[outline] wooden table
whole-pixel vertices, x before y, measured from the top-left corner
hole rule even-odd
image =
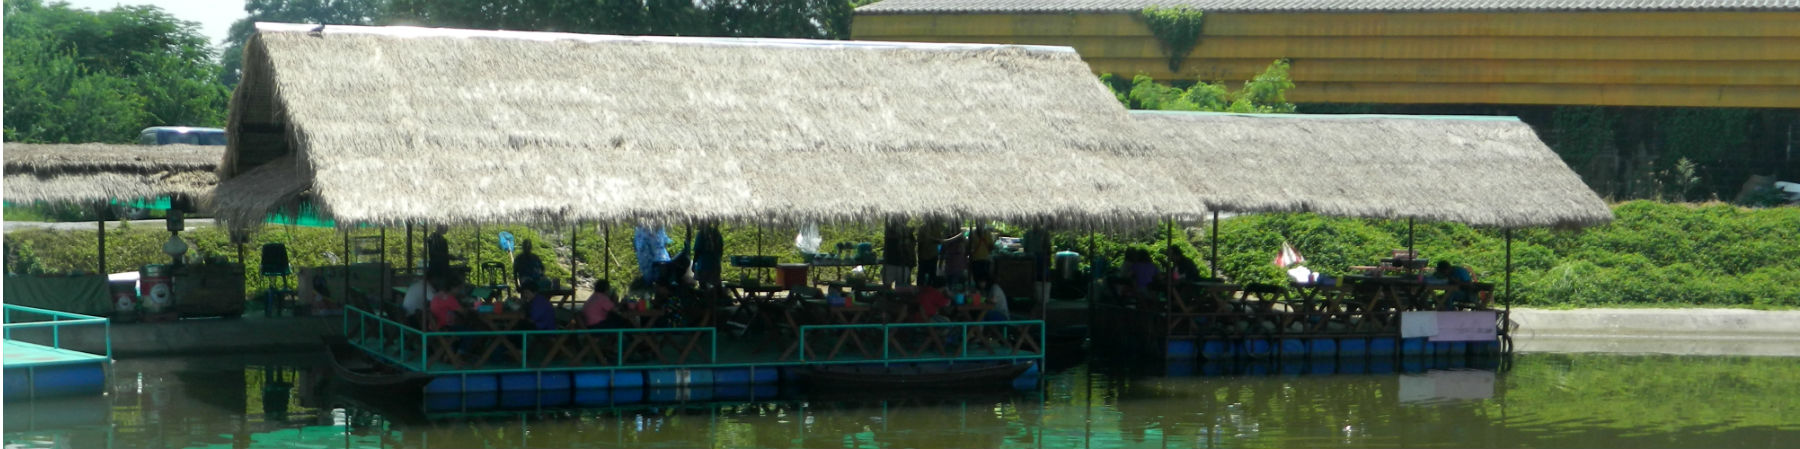
[[[548,289],[540,293],[546,296],[553,306],[567,310],[579,310],[584,302],[574,299],[575,291],[572,289]]]
[[[763,303],[771,302],[775,300],[774,294],[786,290],[782,286],[770,284],[760,284],[750,285],[734,282],[725,282],[724,287],[732,292],[732,298],[740,304]]]
[[[475,312],[475,328],[479,331],[512,331],[522,324],[528,322],[527,314],[516,312],[506,312],[484,313]],[[516,360],[524,360],[524,354],[509,336],[500,335],[486,337],[487,343],[481,354],[475,360],[475,366],[482,366],[489,362],[492,355],[498,350],[503,349]]]
[[[813,300],[806,303],[811,306],[824,308],[831,320],[830,324],[839,325],[848,325],[865,324],[869,314],[874,308],[864,304],[839,306],[831,306],[822,300]],[[839,329],[836,333],[836,340],[833,347],[826,357],[826,360],[834,360],[846,344],[850,344],[861,354],[865,357],[874,357],[872,353],[861,336],[862,332],[857,329]],[[808,354],[812,355],[809,347]]]

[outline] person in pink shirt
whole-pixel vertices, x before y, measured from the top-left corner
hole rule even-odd
[[[610,296],[611,285],[605,280],[596,280],[593,287],[593,292],[583,305],[582,312],[585,325],[591,329],[618,327],[620,323],[619,318],[613,312],[618,305]]]
[[[452,286],[450,281],[439,280],[436,286],[436,293],[429,302],[429,310],[433,319],[428,330],[435,331],[447,329],[453,331],[462,330],[456,321],[456,314],[465,310],[455,294],[457,288]]]

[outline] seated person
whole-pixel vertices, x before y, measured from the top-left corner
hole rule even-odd
[[[948,307],[951,303],[950,297],[944,292],[945,279],[934,277],[930,282],[920,288],[917,296],[921,314],[917,317],[916,322],[927,322],[933,317],[938,315],[941,309]]]
[[[622,318],[612,313],[618,304],[611,298],[611,286],[606,280],[596,280],[593,287],[593,292],[583,305],[582,314],[585,326],[591,329],[618,328],[623,324]]]
[[[1196,262],[1190,258],[1177,247],[1173,246],[1169,246],[1165,252],[1173,264],[1177,280],[1193,280],[1202,278]]]
[[[435,291],[428,286],[429,285],[424,279],[420,279],[409,286],[406,293],[402,304],[403,310],[409,319],[417,319],[426,309],[429,301]]]
[[[987,289],[988,293],[986,300],[994,306],[983,318],[983,321],[1006,321],[1011,319],[1009,308],[1009,299],[998,283],[990,283]]]
[[[1436,264],[1436,269],[1430,279],[1435,279],[1456,287],[1448,292],[1448,300],[1439,306],[1443,310],[1453,310],[1459,302],[1465,302],[1469,300],[1469,290],[1473,281],[1471,273],[1463,266],[1453,266],[1449,261],[1441,260]]]
[[[464,326],[457,322],[457,314],[466,311],[457,297],[455,285],[451,281],[441,279],[436,281],[435,292],[429,304],[429,312],[433,320],[430,325],[428,330],[434,331],[443,330],[459,331],[466,330]]]
[[[542,293],[546,286],[542,281],[519,285],[519,290],[522,297],[527,298],[527,317],[536,330],[556,330],[556,311],[546,295]]]

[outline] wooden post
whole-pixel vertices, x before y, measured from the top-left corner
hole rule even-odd
[[[98,246],[97,250],[98,260],[98,273],[103,275],[108,274],[106,260],[106,251],[105,234],[106,230],[104,217],[102,214],[97,221],[98,227]]]
[[[610,240],[610,234],[611,224],[605,224],[603,228],[603,248],[604,270],[601,278],[606,280],[610,283],[611,279],[610,274],[612,263]]]
[[[1409,270],[1413,260],[1416,260],[1416,253],[1414,247],[1414,219],[1409,217],[1408,222],[1407,251],[1407,259],[1406,266]]]
[[[1217,278],[1221,277],[1219,267],[1219,254],[1218,239],[1219,213],[1214,210],[1212,214],[1211,251],[1211,267],[1209,267],[1213,278]]]
[[[1503,298],[1503,302],[1505,309],[1505,315],[1509,317],[1510,313],[1510,304],[1512,297],[1512,281],[1511,276],[1513,271],[1512,256],[1512,230],[1509,228],[1504,230],[1506,258],[1505,267],[1505,288]]]
[[[415,273],[414,255],[413,246],[413,223],[409,220],[406,224],[405,261],[406,265],[405,269],[408,274]]]
[[[570,289],[574,291],[576,283],[579,258],[578,240],[579,232],[579,222],[576,222],[571,225],[571,232],[569,240],[570,248],[570,266],[569,281]]]

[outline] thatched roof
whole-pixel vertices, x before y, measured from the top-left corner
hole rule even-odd
[[[1607,223],[1614,218],[1609,207],[1525,124],[1512,117],[1463,117],[1185,113],[1140,111],[1132,113],[1152,139],[1166,147],[1167,157],[1183,160],[1170,171],[1215,210],[1243,212],[1314,212],[1328,215],[1379,218],[1411,218],[1513,228],[1541,226],[1575,227]]]
[[[1545,11],[1563,12],[1570,11],[1800,11],[1800,0],[884,0],[857,8],[856,14],[938,14],[1135,12],[1148,7],[1187,7],[1212,12],[1404,12]]]
[[[166,195],[185,195],[197,197],[212,189],[219,181],[214,173],[225,151],[222,146],[167,145],[152,146],[111,144],[30,144],[9,142],[4,144],[4,196],[6,201],[22,203],[38,201],[55,202],[87,202],[123,199],[149,198]]]
[[[1170,194],[1173,183],[1129,171],[1131,155],[1153,151],[1135,133],[1126,112],[1071,49],[1061,47],[579,35],[575,34],[333,26],[311,34],[312,25],[262,24],[245,47],[244,78],[233,98],[229,129],[232,140],[216,205],[221,218],[252,220],[304,197],[342,226],[419,220],[458,223],[712,219],[771,221],[869,221],[890,216],[954,216],[1029,221],[1124,223],[1197,215],[1202,209],[1194,199]]]

